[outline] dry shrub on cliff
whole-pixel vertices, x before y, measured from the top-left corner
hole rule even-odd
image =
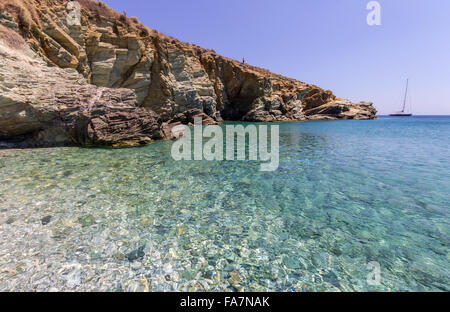
[[[33,1],[29,0],[0,0],[0,9],[9,12],[15,19],[21,29],[25,31],[29,31],[34,24],[40,24],[39,20],[39,16],[35,8]]]
[[[129,20],[131,23],[131,27],[136,30],[137,30],[140,36],[143,37],[149,37],[150,35],[150,29],[141,23],[137,17],[133,17],[129,18]]]
[[[196,46],[193,48],[195,53],[197,56],[201,56],[203,53],[203,51],[200,47]]]
[[[3,26],[4,25],[0,25],[0,38],[6,42],[6,44],[12,48],[18,49],[23,47],[24,45],[25,47],[25,40],[17,33],[11,29]]]
[[[125,10],[119,17],[119,21],[123,23],[125,25],[129,27],[133,27],[132,26],[129,19],[127,18],[127,14]]]
[[[151,34],[150,33],[149,29],[141,24],[137,24],[139,25],[136,25],[136,28],[140,31],[140,35],[143,37],[147,37]]]
[[[102,1],[82,0],[77,0],[80,4],[82,8],[95,15],[96,16],[100,16],[108,18],[118,18],[120,14],[110,8],[104,3]]]
[[[92,14],[97,18],[104,17],[117,20],[127,27],[129,31],[130,30],[138,31],[141,36],[146,37],[150,35],[148,28],[141,24],[138,18],[134,17],[128,18],[125,10],[122,14],[117,12],[112,9],[107,5],[101,1],[85,0],[78,0],[78,1],[83,9]]]

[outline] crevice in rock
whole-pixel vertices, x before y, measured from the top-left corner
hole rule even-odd
[[[226,103],[224,109],[220,112],[223,119],[229,121],[241,121],[244,116],[252,109],[252,105],[255,99],[256,98],[235,98]]]

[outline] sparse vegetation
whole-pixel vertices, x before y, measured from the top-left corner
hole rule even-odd
[[[127,19],[126,12],[125,12],[119,16],[119,20],[123,23],[126,23],[127,21]]]
[[[23,47],[25,44],[25,40],[17,33],[11,29],[7,28],[2,25],[0,25],[0,38],[5,41],[7,45],[13,48],[17,49]]]
[[[141,24],[139,24],[136,26],[137,28],[140,32],[140,36],[144,37],[148,37],[150,34],[150,33],[149,29]]]
[[[121,23],[125,25],[129,31],[133,31],[143,38],[150,37],[157,38],[161,44],[177,44],[181,42],[176,39],[160,33],[157,30],[148,28],[141,23],[137,17],[133,17],[127,18],[127,12],[119,13],[110,8],[103,1],[87,0],[77,0],[80,4],[83,10],[96,18],[107,18],[117,20],[117,23]],[[19,25],[23,35],[27,37],[27,33],[35,27],[40,25],[40,20],[38,12],[36,10],[36,5],[35,0],[0,0],[0,8],[5,10],[12,14],[14,18]],[[0,34],[7,40],[9,45],[14,46],[20,46],[24,40],[17,34],[13,31],[6,32],[4,28]],[[197,56],[208,55],[217,56],[216,50],[210,49],[205,49],[195,45],[189,45]],[[238,62],[239,67],[258,72],[274,77],[282,77],[272,73],[268,70],[249,65]],[[223,57],[223,59],[235,62],[234,60]],[[63,0],[59,0],[52,2],[58,2],[63,3]]]
[[[110,8],[104,3],[102,1],[84,0],[77,0],[80,4],[82,8],[98,17],[103,16],[101,17],[112,18],[119,18],[119,13],[118,13]]]
[[[193,48],[195,53],[197,56],[201,56],[203,53],[203,49],[197,46],[193,46],[195,47]]]
[[[0,0],[0,9],[4,10],[10,13],[14,18],[18,24],[21,29],[26,32],[30,31],[32,26],[36,24],[40,25],[38,14],[35,9],[33,1],[27,0],[21,0],[23,1],[15,0]]]

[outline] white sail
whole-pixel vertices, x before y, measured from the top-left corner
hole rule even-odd
[[[393,113],[395,114],[390,114],[390,116],[412,116],[412,113],[410,113],[406,112],[406,107],[407,99],[409,84],[409,79],[407,79],[406,85],[405,94],[403,102],[403,107],[401,111],[399,112]]]

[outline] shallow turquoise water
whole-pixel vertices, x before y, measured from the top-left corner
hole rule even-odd
[[[280,168],[274,172],[259,172],[259,162],[242,162],[174,161],[170,157],[171,142],[159,142],[143,148],[117,150],[68,148],[0,151],[0,290],[125,290],[178,291],[182,290],[315,291],[410,291],[450,290],[450,255],[450,117],[395,118],[382,117],[374,121],[335,121],[280,124]],[[373,261],[380,263],[380,285],[368,285],[366,264]],[[41,218],[51,216],[50,224],[42,225]]]

